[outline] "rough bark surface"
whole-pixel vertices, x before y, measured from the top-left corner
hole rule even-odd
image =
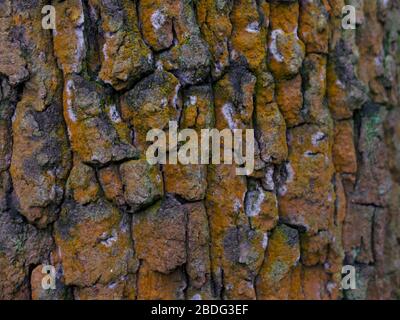
[[[85,0],[54,1],[32,0],[0,0],[0,299],[400,299],[400,2],[396,0]],[[179,121],[180,128],[255,129],[256,141],[256,169],[251,176],[236,176],[234,165],[148,165],[145,156],[147,130],[154,128],[167,129],[170,120]],[[357,289],[343,291],[340,287],[342,265],[355,265],[357,272]],[[357,7],[357,30],[344,30],[341,26],[343,5],[351,4]],[[57,290],[42,290],[42,265],[57,267]],[[48,3],[56,8],[56,31],[43,30],[41,8]]]

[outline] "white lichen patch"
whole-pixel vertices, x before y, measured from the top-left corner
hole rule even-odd
[[[313,134],[311,138],[311,142],[313,146],[318,146],[319,142],[323,140],[325,138],[325,134],[323,132],[319,131],[317,133]]]
[[[196,105],[197,101],[197,97],[195,96],[191,96],[189,97],[190,105]]]
[[[12,121],[12,123],[14,123],[16,119],[17,109],[16,107],[15,109],[11,119]]]
[[[156,10],[151,16],[151,21],[152,25],[155,30],[159,30],[164,24],[166,20],[166,18],[164,14],[159,10]]]
[[[162,98],[160,103],[161,105],[161,107],[165,108],[167,106],[168,102],[167,98],[163,97],[165,98]]]
[[[118,239],[118,237],[115,230],[114,229],[110,237],[107,233],[103,233],[101,237],[103,239],[99,242],[103,245],[107,247],[111,247]]]
[[[82,61],[83,60],[86,53],[86,50],[84,34],[84,15],[82,10],[80,17],[77,21],[77,26],[75,29],[76,43],[76,47],[75,52],[74,61],[72,65],[72,71],[75,72],[80,72],[81,65]]]
[[[245,30],[250,33],[258,33],[260,30],[260,26],[258,22],[256,21],[253,22],[248,25],[247,26]]]
[[[173,105],[177,110],[178,106],[179,96],[179,91],[181,87],[181,84],[178,84],[175,88],[175,93],[173,99]]]
[[[293,31],[292,33],[295,35],[296,40],[300,40],[298,36],[298,26],[296,26]]]
[[[278,193],[280,196],[284,196],[287,192],[287,186],[285,185],[283,185],[278,188]]]
[[[235,122],[233,118],[234,110],[233,112],[233,107],[232,103],[225,103],[222,108],[222,112],[227,122],[230,129],[236,129],[237,127]]]
[[[156,63],[156,67],[158,71],[163,71],[164,67],[163,69],[163,65],[162,61],[158,60]]]
[[[344,90],[346,87],[343,83],[343,82],[338,79],[339,80],[336,80],[335,84],[340,88]]]
[[[71,92],[75,91],[74,83],[73,80],[68,80],[66,86],[66,93],[67,99],[66,98],[67,107],[67,111],[68,117],[72,122],[76,122],[77,120],[77,118],[73,110],[72,95],[73,93]]]
[[[262,248],[265,249],[267,248],[268,244],[268,239],[269,241],[268,234],[269,233],[264,233],[263,235],[262,244]]]
[[[330,293],[332,293],[334,289],[335,289],[337,285],[334,282],[330,281],[329,281],[326,286],[327,291]]]
[[[286,179],[286,183],[289,183],[293,181],[295,174],[293,168],[289,162],[285,165],[287,175]]]
[[[113,39],[114,35],[110,33],[105,33],[105,41],[103,45],[102,51],[104,60],[107,61],[109,58],[108,52],[109,48],[109,41]]]
[[[109,108],[109,116],[112,121],[116,123],[120,123],[122,121],[119,113],[115,105],[111,105]]]
[[[223,68],[223,66],[221,62],[219,61],[218,60],[215,64],[214,69],[216,74],[220,74],[222,72]]]
[[[249,217],[253,217],[258,215],[261,211],[261,206],[265,198],[265,196],[264,192],[261,187],[258,184],[256,189],[248,192],[246,197],[245,206],[246,215]]]
[[[232,49],[230,55],[232,60],[235,60],[239,58],[239,54],[236,50]]]
[[[271,167],[268,167],[265,174],[264,185],[263,185],[266,190],[273,191],[275,187],[275,184],[273,179],[274,171],[274,167],[270,166]]]
[[[233,205],[234,212],[237,213],[239,212],[241,207],[242,207],[241,203],[239,199],[235,199]]]
[[[149,64],[153,64],[153,57],[152,53],[149,53],[147,56],[147,60]]]
[[[80,66],[85,54],[85,49],[84,30],[83,32],[84,27],[83,26],[77,29],[76,30],[76,34],[77,40],[75,57],[75,61],[73,65],[73,71],[75,72],[79,72]]]
[[[276,29],[271,32],[271,42],[269,48],[269,49],[275,60],[279,62],[283,62],[284,60],[284,59],[283,55],[279,52],[277,43],[278,39],[278,36],[284,34],[284,31],[280,29]]]
[[[113,289],[116,288],[117,284],[116,282],[113,282],[109,284],[108,287],[109,289]],[[112,270],[111,271],[112,273]]]

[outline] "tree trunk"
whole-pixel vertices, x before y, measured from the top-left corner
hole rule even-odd
[[[44,28],[53,17],[44,0],[0,0],[0,299],[389,299],[400,298],[400,84],[400,2],[396,0],[120,0],[87,0],[55,1],[55,30]],[[244,176],[236,174],[237,164],[150,164],[145,157],[151,142],[145,140],[150,129],[170,130],[176,120],[180,129],[194,129],[199,135],[202,129],[255,129],[255,170]],[[347,4],[356,7],[356,29],[344,29],[342,8]],[[56,290],[45,290],[42,284],[51,284],[54,270]],[[355,287],[346,287],[355,267]],[[54,266],[49,275],[43,273],[43,266]]]

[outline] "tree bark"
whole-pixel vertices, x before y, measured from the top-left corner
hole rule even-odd
[[[395,299],[400,297],[400,85],[400,4],[398,0],[139,0],[88,0],[52,1],[56,14],[54,31],[42,28],[44,0],[0,0],[0,299]],[[167,132],[171,121],[177,121],[180,129],[255,129],[255,171],[246,176],[236,175],[236,164],[179,164],[151,165],[146,161],[147,131],[157,128]],[[55,266],[57,290],[44,290],[42,267],[48,265]],[[356,29],[342,28],[343,6],[352,4],[356,9]],[[342,288],[343,265],[356,268],[356,289]]]

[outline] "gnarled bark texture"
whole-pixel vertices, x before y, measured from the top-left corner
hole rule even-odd
[[[400,298],[400,86],[400,2],[396,0],[85,0],[54,1],[32,0],[0,0],[0,299],[327,299]],[[146,160],[146,133],[153,128],[165,129],[175,119],[181,128],[254,129],[256,140],[255,170],[250,176],[237,176],[234,165],[149,165]],[[342,291],[340,286],[342,265],[356,266],[358,289]],[[357,6],[357,29],[345,31],[341,26],[343,5]],[[42,290],[42,265],[54,265],[57,271],[56,290]],[[56,30],[43,30],[41,8],[50,3],[56,8]]]

